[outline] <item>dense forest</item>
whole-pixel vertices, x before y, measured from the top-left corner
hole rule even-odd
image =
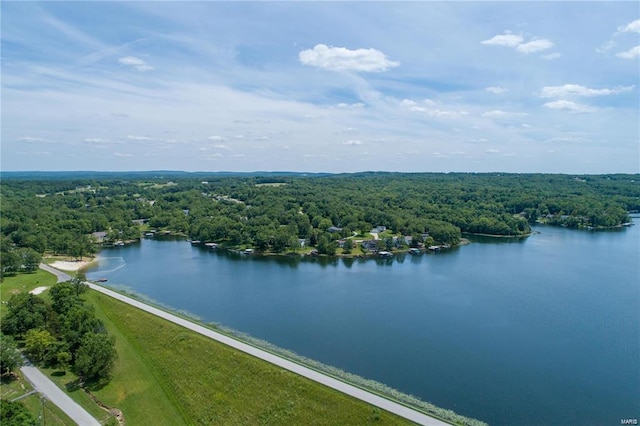
[[[457,245],[465,232],[502,236],[523,236],[531,233],[530,223],[541,222],[575,228],[602,228],[619,226],[630,221],[628,211],[640,211],[640,175],[589,175],[436,173],[364,173],[335,175],[263,174],[228,175],[197,173],[148,172],[144,173],[56,174],[3,174],[0,198],[1,216],[0,220],[3,273],[9,273],[31,263],[23,261],[46,252],[81,257],[96,252],[98,242],[104,244],[137,239],[146,232],[172,231],[203,242],[215,242],[221,247],[236,248],[278,253],[314,248],[321,254],[349,253],[355,246],[372,238],[370,231],[376,228],[381,232],[376,248],[391,250],[437,244]]]
[[[0,359],[0,374],[14,371],[23,363],[17,354],[14,339],[21,343],[30,360],[36,364],[65,370],[70,367],[85,384],[101,386],[109,381],[116,357],[114,336],[108,335],[102,321],[96,318],[92,307],[84,302],[80,295],[88,290],[81,277],[69,281],[56,284],[49,289],[50,302],[39,296],[25,292],[14,294],[7,302],[8,313],[2,318],[1,331],[2,349]]]

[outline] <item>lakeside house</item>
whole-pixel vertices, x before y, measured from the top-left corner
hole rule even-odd
[[[363,249],[374,253],[378,251],[377,244],[377,240],[366,240],[362,241],[361,245]]]
[[[99,231],[91,233],[91,235],[95,240],[98,243],[103,243],[105,240],[107,236],[107,231]]]

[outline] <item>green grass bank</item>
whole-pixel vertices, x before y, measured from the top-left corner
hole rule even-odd
[[[229,424],[309,424],[326,425],[408,424],[405,420],[282,369],[238,351],[101,294],[91,291],[86,298],[96,306],[96,314],[116,337],[119,356],[112,382],[104,388],[93,393],[105,404],[123,410],[128,425],[145,424]]]

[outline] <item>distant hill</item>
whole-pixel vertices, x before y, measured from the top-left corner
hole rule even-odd
[[[262,176],[267,177],[291,177],[312,176],[319,177],[332,175],[329,173],[315,173],[276,171],[269,172],[265,171],[245,172],[220,171],[216,172],[192,172],[169,170],[158,170],[156,171],[4,171],[0,172],[0,179],[41,180],[51,179],[60,180],[64,180],[105,178],[140,179],[154,179],[172,177],[181,178],[196,177],[235,177],[233,176],[244,177]]]

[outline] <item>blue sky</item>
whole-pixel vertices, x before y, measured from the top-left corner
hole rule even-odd
[[[3,170],[139,170],[238,171],[279,170],[321,172],[349,172],[369,170],[409,171],[542,172],[583,173],[640,172],[640,7],[634,2],[85,2],[1,2],[2,92],[1,166]]]

